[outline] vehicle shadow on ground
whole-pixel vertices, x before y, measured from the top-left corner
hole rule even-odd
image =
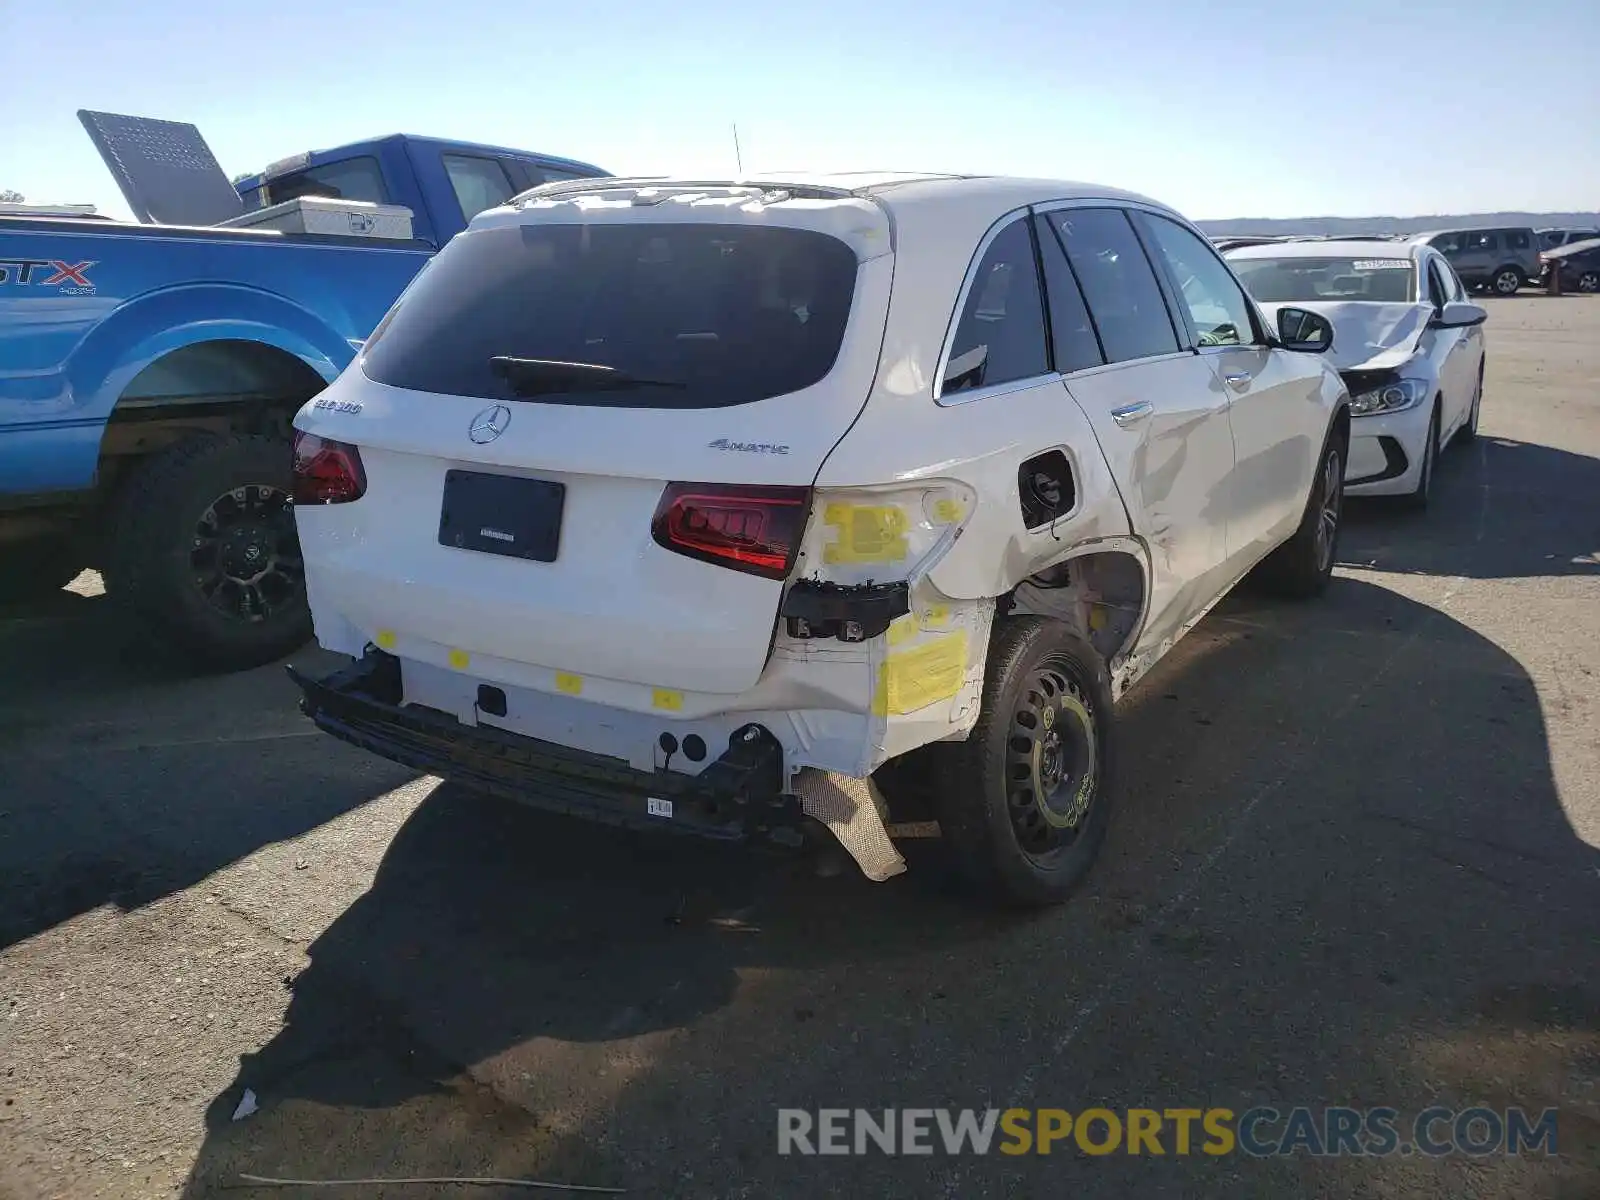
[[[106,615],[104,598],[65,591],[40,603],[7,607],[0,614],[0,755],[5,764],[0,792],[0,949],[106,903],[128,911],[188,887],[266,845],[299,836],[415,777],[411,772],[329,744],[295,710],[296,691],[279,664],[225,677],[199,677],[166,658],[127,643]]]
[[[1341,538],[1340,559],[1343,565],[1400,573],[1495,578],[1600,574],[1600,464],[1600,459],[1547,446],[1482,435],[1472,443],[1449,446],[1438,460],[1433,503],[1427,512],[1408,514],[1391,498],[1351,497]],[[1483,536],[1492,526],[1494,537]]]
[[[1122,788],[1107,849],[1084,890],[1067,907],[1027,917],[976,909],[926,855],[903,877],[880,887],[692,842],[593,828],[440,787],[396,837],[372,887],[311,945],[282,1029],[214,1101],[187,1195],[216,1196],[242,1172],[297,1177],[492,1175],[623,1186],[642,1195],[1228,1195],[1346,1194],[1315,1163],[1068,1157],[1016,1160],[778,1158],[776,1107],[1037,1104],[1332,1103],[1562,1105],[1566,1144],[1600,1133],[1600,1109],[1556,1085],[1600,1065],[1600,991],[1591,969],[1600,926],[1600,855],[1577,837],[1557,795],[1537,693],[1517,661],[1441,611],[1365,582],[1339,578],[1323,605],[1251,607],[1253,628],[1208,621],[1133,695],[1121,715]],[[1460,1162],[1384,1161],[1401,1195],[1460,1193]],[[1479,1047],[1505,1042],[1539,1047],[1486,1071]],[[1507,1186],[1524,1196],[1564,1194],[1519,1174]],[[238,1124],[229,1119],[247,1086],[263,1110]],[[1527,1163],[1476,1160],[1479,1182]],[[1478,570],[1439,556],[1430,565],[1443,574]]]

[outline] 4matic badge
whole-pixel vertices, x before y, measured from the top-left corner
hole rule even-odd
[[[98,264],[92,260],[75,263],[52,260],[0,260],[0,285],[12,284],[17,285],[54,286],[62,288],[92,289],[94,285],[88,275],[89,270]]]

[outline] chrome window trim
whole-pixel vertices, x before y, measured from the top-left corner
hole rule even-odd
[[[1064,382],[1137,364],[1192,357],[1198,352],[1196,348],[1180,346],[1176,351],[1100,364],[1070,372],[1049,372],[1025,379],[1010,381],[944,395],[944,384],[956,332],[979,267],[994,239],[1014,221],[1053,212],[1081,208],[1105,208],[1136,209],[1173,220],[1203,239],[1204,235],[1181,215],[1157,203],[1106,196],[1102,197],[1078,197],[1019,206],[1000,215],[991,225],[980,240],[970,260],[949,321],[936,365],[931,398],[941,407],[948,407],[1041,385],[1053,380]],[[1208,351],[1248,349],[1267,350],[1273,348],[1270,342],[1236,346],[1206,347]],[[1247,302],[1255,304],[1241,283]]]
[[[988,249],[999,234],[1015,220],[1026,219],[1029,214],[1029,206],[1024,205],[1003,214],[994,221],[980,240],[969,262],[951,314],[935,369],[932,394],[934,402],[946,407],[943,397],[945,378],[956,332],[978,270]],[[990,393],[992,388],[1000,388],[1008,385],[996,384],[988,387],[972,389],[972,393]],[[1046,339],[1050,331],[1046,328]]]
[[[935,403],[941,407],[951,407],[991,397],[1024,390],[1054,382],[1059,383],[1065,379],[1060,372],[1048,372],[1040,375],[953,392],[947,397],[942,394],[935,397]]]
[[[1194,350],[1181,347],[1179,350],[1155,355],[1101,364],[1061,375],[1062,382],[1067,385],[1069,392],[1072,381],[1135,366],[1177,360],[1191,361],[1197,356]],[[1228,346],[1217,349],[1238,349],[1239,347]]]
[[[1201,346],[1191,316],[1185,303],[1182,311],[1174,314],[1182,323],[1192,344],[1190,348],[1197,353],[1223,349],[1249,349],[1268,350],[1273,348],[1272,330],[1251,293],[1229,263],[1226,255],[1216,250],[1210,239],[1191,222],[1172,212],[1164,212],[1149,206],[1143,206],[1147,214],[1163,217],[1194,235],[1205,246],[1209,248],[1212,255],[1222,266],[1240,292],[1254,323],[1252,333],[1258,340],[1213,346]],[[1161,268],[1171,280],[1172,273],[1170,265],[1165,263]],[[1158,244],[1152,247],[1152,252],[1161,252]],[[1176,299],[1182,304],[1181,290]]]
[[[1033,205],[1034,212],[1041,216],[1053,212],[1084,208],[1116,208],[1126,212],[1139,211],[1155,216],[1164,217],[1185,228],[1204,241],[1210,241],[1193,224],[1174,211],[1154,202],[1108,198],[1082,197]],[[1146,362],[1198,353],[1200,347],[1182,344],[1186,340],[1194,341],[1187,312],[1173,311],[1173,302],[1168,296],[1168,269],[1165,264],[1151,261],[1150,266],[1179,344],[1178,351],[1127,359],[1120,362]],[[1129,223],[1136,241],[1144,248],[1145,236],[1131,219]],[[1248,304],[1255,305],[1248,291],[1235,275],[1235,279]],[[1218,253],[1218,258],[1229,273],[1233,274],[1224,257]],[[1257,308],[1255,314],[1265,331],[1266,325]],[[1093,309],[1085,295],[1084,300],[1092,319]],[[1257,348],[1270,348],[1270,344],[1249,343]],[[1230,346],[1224,348],[1235,349],[1240,346]]]

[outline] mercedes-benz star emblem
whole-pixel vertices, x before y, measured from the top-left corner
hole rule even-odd
[[[473,419],[469,427],[469,438],[473,443],[484,444],[494,441],[505,431],[511,421],[511,412],[504,404],[496,404],[479,412]]]

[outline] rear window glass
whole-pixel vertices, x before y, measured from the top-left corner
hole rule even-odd
[[[1322,301],[1356,301],[1395,303],[1416,301],[1416,267],[1409,258],[1321,258],[1287,257],[1283,258],[1237,258],[1231,261],[1237,275],[1257,301],[1264,303],[1288,303]]]
[[[826,234],[797,229],[696,223],[524,224],[469,231],[451,240],[367,344],[362,370],[375,381],[403,388],[497,399],[612,407],[709,408],[741,404],[798,391],[825,378],[838,356],[856,282],[857,261],[850,246]],[[587,364],[616,372],[563,370],[557,364]],[[563,388],[574,376],[587,382]]]
[[[324,164],[278,177],[265,182],[269,205],[303,197],[319,197],[385,204],[388,200],[381,169],[376,159],[370,156],[360,156]]]

